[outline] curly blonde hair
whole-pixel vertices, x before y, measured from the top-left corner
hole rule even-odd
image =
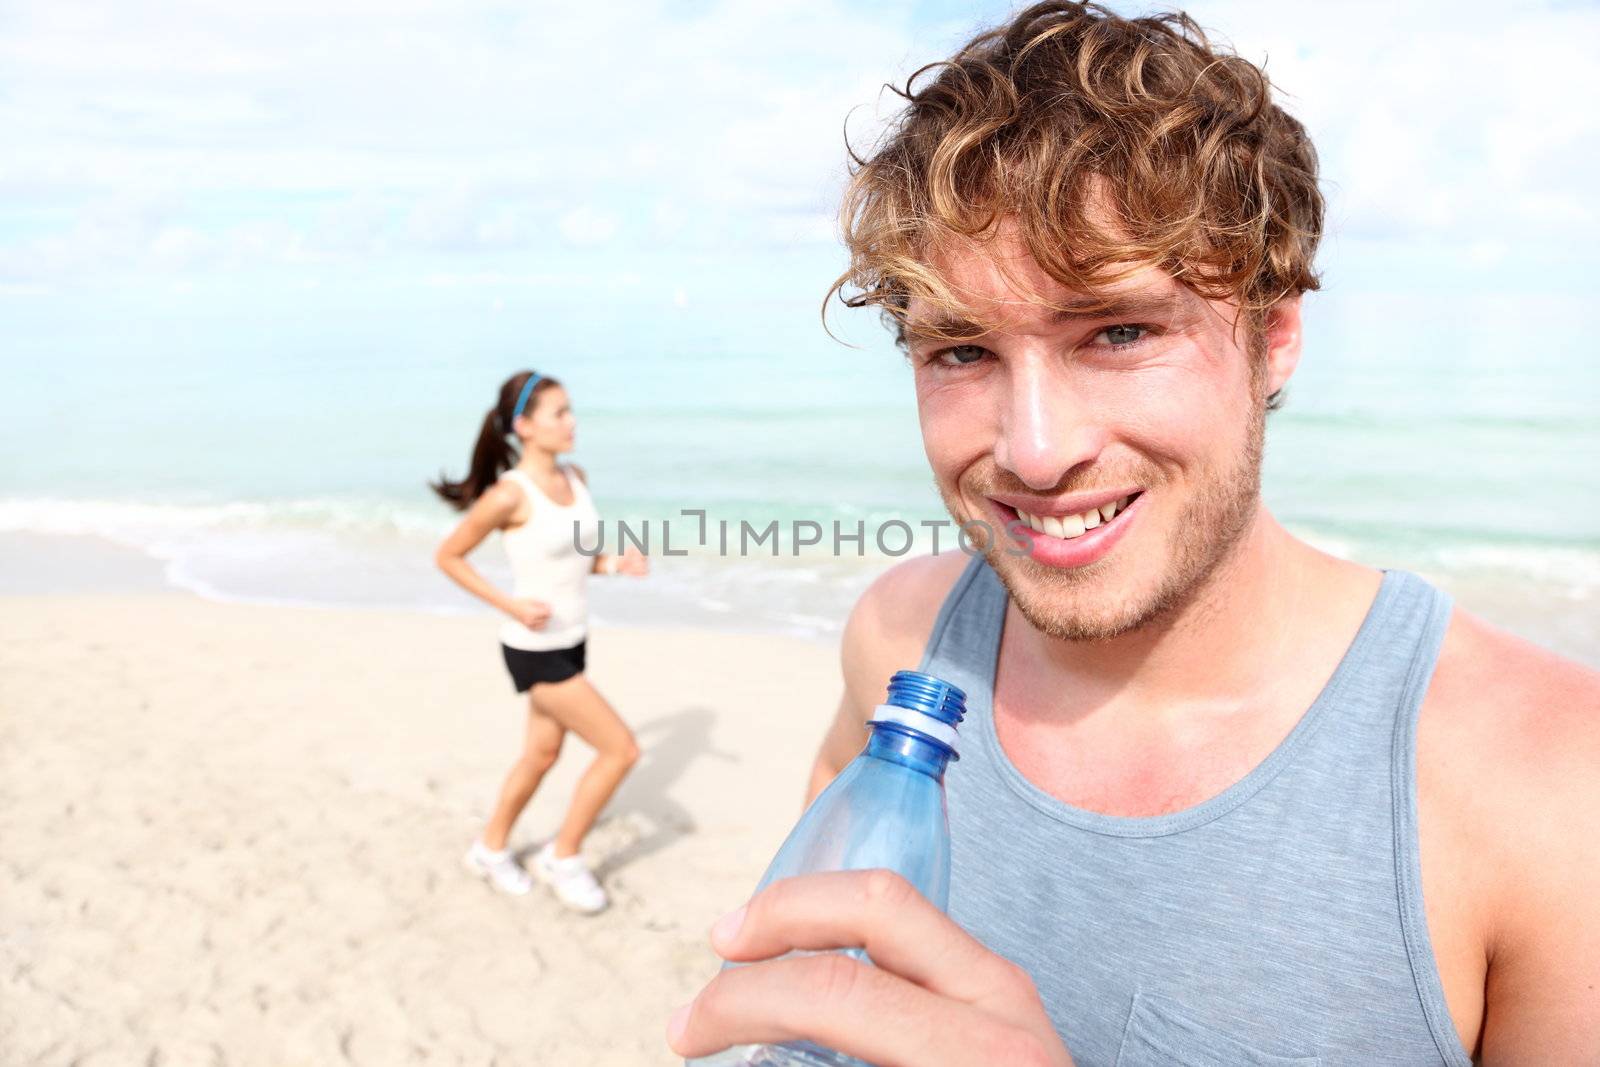
[[[896,92],[908,103],[868,157],[855,155],[840,216],[851,264],[828,292],[852,307],[878,305],[903,337],[906,304],[916,297],[969,324],[980,320],[931,261],[933,251],[951,238],[986,240],[1008,222],[1039,267],[1060,285],[1092,296],[1142,267],[1158,266],[1204,297],[1235,300],[1253,320],[1280,298],[1319,288],[1313,264],[1324,216],[1315,151],[1302,124],[1272,102],[1270,83],[1261,68],[1209,42],[1197,24],[1182,12],[1129,20],[1091,2],[1035,4],[1001,27],[979,35],[950,60],[921,68]]]

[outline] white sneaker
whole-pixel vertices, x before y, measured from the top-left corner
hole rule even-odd
[[[559,859],[553,854],[554,842],[549,842],[539,851],[534,860],[534,869],[540,880],[547,884],[562,903],[574,910],[587,914],[595,914],[605,909],[609,903],[607,895],[579,854]]]
[[[528,873],[514,860],[509,850],[504,849],[497,851],[488,849],[481,841],[474,841],[465,857],[465,863],[469,870],[488,879],[495,887],[506,893],[519,896],[527,894],[532,889],[532,880]]]

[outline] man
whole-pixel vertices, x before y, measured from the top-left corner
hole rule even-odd
[[[914,663],[967,689],[970,711],[948,782],[953,860],[949,918],[884,871],[817,875],[778,883],[716,926],[712,943],[726,958],[758,962],[720,974],[668,1027],[673,1049],[695,1057],[734,1044],[808,1038],[884,1067],[971,1064],[1564,1064],[1600,1061],[1600,677],[1486,626],[1417,578],[1333,559],[1286,533],[1259,502],[1265,414],[1294,371],[1322,214],[1313,148],[1250,63],[1213,49],[1185,16],[1127,20],[1095,7],[1051,2],[1030,9],[909,86],[907,113],[855,175],[845,208],[855,305],[878,304],[898,326],[913,364],[925,450],[952,517],[1032,529],[1028,555],[1002,534],[981,559],[955,553],[904,563],[881,577],[853,610],[843,641],[844,699],[817,762],[813,794],[861,748],[865,719],[891,671]],[[779,958],[792,950],[864,945],[876,968],[833,954]]]

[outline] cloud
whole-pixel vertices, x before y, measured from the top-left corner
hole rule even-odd
[[[144,4],[34,2],[11,6],[0,28],[0,122],[8,142],[0,161],[0,280],[17,292],[61,284],[118,284],[152,276],[271,269],[317,261],[371,271],[405,257],[448,257],[453,274],[510,254],[547,267],[552,256],[648,250],[757,259],[783,247],[826,251],[835,240],[832,214],[844,176],[844,123],[865,144],[897,105],[879,86],[945,54],[975,27],[1004,17],[1002,4],[975,6],[971,16],[909,4],[847,5],[841,0],[603,5],[535,5],[375,0]],[[1324,6],[1201,0],[1189,10],[1267,68],[1318,143],[1331,200],[1330,229],[1350,241],[1421,243],[1479,249],[1463,261],[1499,262],[1482,250],[1600,238],[1590,189],[1600,154],[1600,69],[1584,51],[1600,30],[1594,6],[1355,6],[1330,19]]]
[[[1593,62],[1590,43],[1600,34],[1600,8],[1593,5],[1424,3],[1349,7],[1342,17],[1329,17],[1326,7],[1219,2],[1190,5],[1202,25],[1222,27],[1241,55],[1266,65],[1286,107],[1305,122],[1319,151],[1329,201],[1331,229],[1352,239],[1470,245],[1485,241],[1553,243],[1600,237],[1600,225],[1590,193],[1600,166],[1600,116],[1589,103],[1600,97],[1600,66]]]
[[[895,5],[874,16],[828,2],[724,3],[689,16],[668,2],[597,8],[550,4],[520,9],[485,3],[183,3],[150,7],[109,0],[68,5],[40,1],[14,8],[0,27],[0,63],[9,81],[0,108],[9,143],[0,167],[0,276],[17,281],[123,277],[299,261],[307,256],[363,262],[404,252],[453,255],[606,243],[617,240],[764,241],[775,231],[772,218],[821,208],[843,160],[839,120],[909,48],[911,15]],[[130,196],[161,199],[162,210],[106,226]]]
[[[599,209],[589,205],[582,205],[566,212],[559,218],[558,227],[563,238],[570,244],[576,246],[593,246],[607,243],[616,235],[620,226],[620,219],[615,213]]]

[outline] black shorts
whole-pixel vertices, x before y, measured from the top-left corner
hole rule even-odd
[[[550,683],[564,681],[581,673],[585,666],[586,641],[580,641],[577,645],[569,648],[536,651],[519,649],[502,644],[504,658],[517,692],[525,692],[538,682]]]

